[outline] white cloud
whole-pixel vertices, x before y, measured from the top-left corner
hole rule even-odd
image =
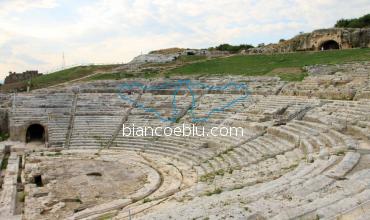
[[[343,17],[347,18],[360,16],[370,11],[368,0],[354,0],[350,1],[332,0],[232,0],[228,1],[220,0],[134,0],[128,1],[112,0],[79,1],[45,0],[0,0],[0,59],[0,78],[4,77],[9,70],[22,71],[29,69],[45,70],[60,66],[62,59],[62,52],[65,51],[67,64],[72,64],[82,62],[117,62],[128,61],[139,53],[161,48],[177,46],[182,47],[206,47],[226,42],[235,43],[249,43],[274,42],[282,38],[292,37],[300,31],[310,31],[314,29],[333,26],[336,20]]]
[[[0,15],[10,15],[14,13],[24,12],[33,8],[52,8],[57,6],[58,5],[56,1],[57,0],[3,0],[1,1],[0,2],[0,6],[1,10],[0,11]]]

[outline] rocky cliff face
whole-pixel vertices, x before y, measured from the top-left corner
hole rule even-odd
[[[344,49],[364,47],[370,47],[370,28],[333,28],[329,29],[324,29],[316,30],[310,33],[301,34],[289,40],[283,41],[277,44],[271,44],[261,47],[253,48],[248,51],[250,53],[280,53],[284,52],[305,51],[313,51],[335,49]]]

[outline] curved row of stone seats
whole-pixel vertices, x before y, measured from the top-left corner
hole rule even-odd
[[[183,189],[193,185],[197,181],[197,176],[195,170],[190,165],[183,161],[179,160],[174,160],[168,157],[156,154],[150,153],[139,153],[146,160],[162,174],[163,183],[160,189],[149,197],[153,200],[156,200],[164,198],[173,194]]]
[[[172,95],[153,95],[145,92],[140,98],[136,107],[132,109],[127,119],[124,123],[125,127],[129,127],[129,130],[125,130],[125,137],[121,128],[111,147],[115,148],[152,153],[156,153],[171,157],[172,156],[177,159],[185,160],[196,162],[193,158],[194,156],[188,149],[190,145],[184,141],[186,140],[170,141],[165,141],[168,139],[152,136],[151,132],[158,127],[164,128],[171,125],[171,117],[176,117],[173,113],[175,109],[174,104],[176,105],[176,109],[179,113],[182,111],[186,111],[191,103],[191,97],[187,95],[180,95],[176,98],[175,103]],[[148,133],[146,137],[133,137],[139,133],[126,134],[129,132],[133,132],[132,128],[141,128],[147,128]]]
[[[256,138],[241,145],[230,148],[224,151],[219,153],[214,157],[209,159],[201,164],[205,167],[212,167],[213,172],[217,173],[218,170],[238,169],[241,167],[245,167],[259,162],[271,158],[276,157],[281,154],[285,154],[286,152],[294,150],[295,147],[298,147],[293,143],[289,142],[273,134],[267,134],[260,136],[257,134]]]
[[[122,121],[133,104],[123,100],[116,93],[104,93],[100,94],[92,93],[84,93],[82,94],[78,94],[74,115],[71,138],[69,147],[74,148],[101,148],[106,147],[113,137],[117,129],[122,128]],[[130,99],[135,100],[139,97],[139,93],[135,95],[128,95]]]
[[[55,91],[71,91],[77,88],[80,93],[117,93],[122,91],[122,89],[121,89],[123,85],[129,85],[133,83],[141,82],[141,83],[145,84],[150,81],[143,79],[132,79],[128,80],[127,79],[123,80],[101,80],[86,82],[81,83],[79,82],[74,83],[70,84],[66,84],[52,89]],[[41,90],[43,89],[39,90],[37,91],[43,91]]]
[[[302,158],[306,155],[313,156],[321,156],[325,157],[332,153],[337,153],[344,152],[348,149],[352,149],[356,148],[357,144],[355,140],[334,130],[323,124],[298,120],[294,120],[286,125],[275,127],[271,127],[267,129],[267,134],[256,138],[239,146],[232,148],[220,153],[215,157],[209,159],[203,163],[203,167],[208,167],[212,171],[217,173],[218,170],[226,170],[231,168],[244,167],[267,159],[268,158],[276,158],[283,161],[285,160],[283,156],[288,157],[293,157]],[[291,154],[296,154],[296,156],[292,156]]]
[[[366,180],[362,180],[359,175],[353,174],[349,179],[347,183],[342,184],[342,181],[346,176],[357,164],[360,158],[359,153],[349,152],[343,157],[332,155],[329,160],[323,160],[319,159],[311,164],[302,163],[293,171],[286,174],[282,177],[275,180],[258,185],[253,182],[251,187],[247,187],[238,192],[248,202],[245,204],[248,208],[251,216],[257,213],[263,213],[264,218],[275,219],[294,219],[298,218],[317,219],[315,218],[325,219],[341,212],[344,207],[337,207],[331,204],[337,204],[351,196],[349,193],[362,191]],[[352,191],[353,185],[362,186]],[[326,208],[329,205],[334,208]],[[365,171],[370,174],[369,170]],[[355,179],[355,181],[350,180]]]
[[[164,203],[164,209],[155,209],[142,214],[139,212],[149,207],[137,207],[138,211],[136,209],[132,209],[137,219],[154,218],[165,219],[170,216],[179,218],[183,217],[190,218],[199,218],[202,214],[209,204],[214,204],[216,197],[222,196],[225,203],[221,203],[226,209],[230,209],[227,205],[233,202],[232,198],[236,198],[238,203],[246,204],[246,201],[252,202],[260,198],[266,193],[266,194],[274,189],[281,184],[286,183],[290,183],[289,177],[296,173],[299,171],[304,171],[303,167],[307,167],[300,164],[297,169],[284,175],[283,177],[272,181],[267,181],[263,183],[260,181],[256,181],[257,185],[252,183],[254,179],[252,178],[249,188],[247,183],[245,186],[236,184],[229,188],[222,188],[222,192],[221,195],[216,195],[198,198],[195,200],[191,198],[196,197],[206,194],[207,195],[211,195],[214,190],[219,188],[210,189],[208,184],[199,183],[195,186],[187,190],[180,192],[175,195],[176,200],[181,202],[170,210],[165,207],[171,205],[171,203],[168,204]],[[120,212],[115,219],[120,219],[121,215],[127,217],[127,213]],[[189,202],[182,205],[185,199],[185,203],[190,196]],[[243,197],[241,197],[241,192],[246,191],[248,192],[243,193]],[[255,172],[259,170],[258,166],[253,172]],[[226,178],[222,179],[227,185]],[[192,211],[188,213],[188,208],[192,209]],[[213,213],[207,213],[207,217]],[[230,197],[232,201],[227,201]],[[217,214],[213,214],[219,217],[221,216]],[[226,171],[224,176],[228,175]],[[246,210],[250,209],[246,206]],[[244,197],[247,199],[240,199]],[[229,192],[223,192],[225,191],[231,191]],[[220,217],[226,217],[225,215]]]
[[[76,106],[76,115],[94,115],[94,114],[98,115],[102,114],[107,115],[112,114],[110,115],[115,115],[122,114],[128,108],[133,104],[128,102],[121,99],[118,94],[114,93],[82,93],[78,95]],[[131,95],[130,99],[136,100],[137,96]]]
[[[281,89],[285,84],[285,82],[281,81],[274,81],[268,82],[254,81],[256,82],[251,81],[253,82],[248,82],[247,84],[250,89],[252,94],[257,95],[274,95],[278,94]]]
[[[208,211],[207,215],[222,217],[227,217],[220,212],[217,211],[221,209],[229,210],[232,207],[236,207],[241,204],[248,211],[235,213],[234,217],[247,218],[257,217],[269,219],[331,219],[346,210],[349,210],[369,200],[369,186],[370,170],[366,169],[352,171],[357,165],[360,158],[360,154],[353,152],[348,152],[343,156],[332,155],[328,160],[317,159],[312,163],[301,162],[297,168],[295,163],[285,174],[281,171],[285,168],[275,169],[280,164],[276,161],[271,163],[268,169],[265,172],[263,166],[256,166],[247,172],[235,171],[230,175],[226,173],[223,177],[213,183],[218,185],[212,187],[194,187],[190,190],[178,193],[175,198],[180,202],[192,195],[203,195],[198,191],[210,190],[202,194],[212,195],[195,199],[192,199],[184,204],[178,202],[176,207],[171,206],[171,201],[161,206],[162,207],[146,213],[141,217],[137,215],[138,219],[149,218],[154,218],[165,219],[171,216],[175,218],[181,218],[186,214],[187,218],[192,218],[198,216],[206,208]],[[240,178],[244,184],[238,185],[238,174],[242,175],[246,175],[246,178]],[[214,193],[216,188],[223,193],[220,194]],[[257,173],[256,177],[260,179],[255,178],[253,173]],[[267,178],[272,175],[272,180]],[[215,201],[223,201],[216,204]],[[284,175],[279,178],[282,173]],[[224,187],[220,189],[216,187]]]
[[[347,136],[323,124],[298,120],[293,120],[292,122],[282,126],[269,128],[268,132],[278,135],[281,138],[296,144],[297,145],[300,146],[304,153],[308,155],[317,154],[327,155],[330,153],[336,153],[344,151],[348,149],[353,149],[357,148],[357,142],[349,136]]]
[[[132,150],[162,154],[168,156],[192,161],[191,164],[197,164],[202,161],[206,160],[211,157],[230,147],[230,145],[240,142],[239,137],[233,137],[233,142],[226,143],[228,142],[219,143],[216,145],[209,141],[217,138],[211,137],[180,137],[173,136],[167,137],[134,137],[130,136],[124,137],[121,130],[116,138],[113,142],[112,147],[121,149]],[[150,119],[145,120],[146,116],[142,117],[138,117],[138,115],[133,113],[138,111],[137,109],[133,109],[128,119],[124,124],[127,126],[135,125],[135,127],[144,126],[150,126],[154,128],[156,125],[163,127],[167,125],[154,117],[149,115]],[[248,130],[243,138],[246,140],[255,134],[253,130]],[[205,172],[213,172],[214,168],[210,168],[206,166],[201,167],[199,172],[201,173],[205,170],[209,170]],[[173,126],[181,126],[177,124],[173,124]],[[222,140],[223,138],[220,137],[217,139]],[[126,130],[124,134],[127,134]]]
[[[312,96],[329,99],[344,99],[351,100],[368,85],[369,81],[369,70],[362,71],[346,70],[337,69],[336,74],[328,73],[330,74],[311,75],[307,77],[301,82],[294,82],[290,83],[283,88],[280,94],[284,95],[307,96]]]
[[[72,103],[73,98],[73,94],[71,93],[20,93],[15,95],[11,98],[14,108],[57,108],[70,107]]]
[[[208,143],[213,146],[217,146],[221,148],[237,145],[244,142],[248,139],[253,136],[262,130],[254,124],[250,124],[244,117],[244,114],[240,112],[230,112],[230,110],[225,110],[227,111],[213,114],[208,118],[207,114],[204,115],[204,120],[194,122],[193,119],[199,119],[199,117],[195,117],[189,113],[182,118],[177,125],[182,126],[180,125],[184,124],[189,127],[191,127],[193,123],[196,127],[199,135],[204,135],[203,139]],[[212,107],[207,107],[201,111],[207,111]],[[239,106],[238,109],[245,109]],[[201,108],[195,108],[199,111]]]
[[[202,119],[203,117],[206,121],[210,118],[214,120],[225,119],[232,113],[240,112],[240,110],[250,105],[250,103],[255,101],[251,97],[243,95],[235,95],[213,94],[205,94],[199,98],[196,102],[196,106],[192,109],[190,117],[197,119]]]
[[[284,96],[266,96],[268,97],[260,98],[255,104],[248,107],[243,113],[246,117],[245,116],[246,120],[260,122],[272,120],[278,118],[284,118],[288,119],[301,111],[309,107],[313,107],[319,105],[320,101],[317,99],[308,99],[304,97]]]
[[[347,100],[351,100],[354,98],[357,91],[355,89],[351,88],[345,88],[329,87],[325,89],[319,89],[321,90],[313,89],[314,88],[310,89],[299,88],[301,87],[295,88],[288,87],[280,94],[285,95],[303,96],[312,97],[317,97],[323,99],[328,99]]]
[[[251,138],[262,132],[254,128],[248,127],[231,127],[215,125],[214,127],[206,127],[205,129],[208,134],[207,133],[205,134],[209,136],[202,137],[209,147],[215,148],[217,152],[220,152],[234,146],[237,146],[246,142]],[[213,131],[213,136],[210,132],[212,128],[213,129],[216,128],[218,129]],[[227,128],[227,135],[225,132]],[[223,129],[224,131],[221,130]]]
[[[333,127],[339,130],[343,130],[346,129],[351,132],[355,135],[360,135],[367,138],[370,138],[369,132],[370,126],[370,102],[366,100],[359,101],[347,102],[341,101],[337,101],[330,103],[328,103],[319,108],[315,109],[307,114],[305,117],[306,120],[315,121],[323,123]]]
[[[231,167],[224,169],[217,170],[216,172],[207,174],[201,177],[199,180],[202,185],[202,191],[196,191],[197,185],[183,194],[189,193],[193,195],[204,195],[214,190],[215,188],[224,191],[228,191],[266,182],[276,179],[296,168],[304,155],[297,149],[294,150],[285,152],[274,157],[267,157],[254,162],[242,167]],[[205,185],[201,182],[207,182]]]
[[[186,112],[189,107],[191,106],[192,102],[192,96],[188,94],[174,96],[173,94],[165,95],[154,95],[150,93],[144,93],[141,97],[139,103],[138,101],[137,107],[145,112],[153,114],[158,117],[165,118],[178,117],[182,113]],[[160,115],[155,115],[158,114]]]
[[[148,136],[144,137],[125,136],[122,135],[122,129],[116,138],[113,142],[111,148],[118,149],[123,149],[162,155],[177,160],[183,161],[191,166],[197,164],[201,161],[205,160],[210,157],[214,156],[220,148],[215,148],[207,144],[206,139],[201,139],[201,137],[185,136],[168,136],[156,137]],[[155,124],[155,122],[159,123],[159,126],[164,127],[163,123],[159,122],[155,119],[152,119],[152,121],[146,121],[144,125],[143,122],[134,121],[133,122],[131,118],[126,122],[129,127],[132,123],[136,126],[147,126]]]
[[[68,85],[67,89],[71,87],[78,87],[81,93],[115,93],[123,91],[123,90],[132,86],[138,92],[158,94],[167,95],[172,95],[178,87],[174,87],[176,84],[188,82],[192,84],[204,83],[210,85],[223,85],[230,82],[230,80],[237,82],[241,79],[236,79],[238,78],[228,80],[218,78],[202,80],[191,79],[179,77],[174,77],[170,79],[158,79],[154,81],[137,78],[138,79],[133,78],[129,80],[101,80],[93,82],[79,83]],[[272,81],[266,77],[262,77],[257,79],[262,82],[271,83],[277,80]],[[180,88],[180,93],[185,93],[190,90],[185,85]],[[252,78],[251,80],[258,80]]]
[[[159,160],[155,160],[152,158],[150,158],[151,166],[152,166],[161,174],[162,180],[161,186],[152,194],[147,197],[147,200],[151,201],[160,199],[165,198],[172,195],[180,190],[183,184],[183,178],[185,178],[185,176],[180,168],[177,167],[176,164],[172,163],[166,163],[165,161]]]
[[[203,77],[199,78],[200,82],[203,82],[209,84],[223,84],[225,85],[231,82],[239,83],[243,83],[248,87],[248,91],[253,94],[262,95],[273,95],[278,93],[278,92],[285,83],[285,82],[281,81],[279,77],[254,76],[240,77],[239,75],[238,77],[232,76],[223,76],[222,78],[218,77]]]
[[[70,148],[102,148],[106,147],[112,136],[117,127],[121,125],[122,115],[116,115],[114,116],[110,115],[76,115],[74,121],[73,132],[71,137],[70,144]]]
[[[292,194],[292,200],[296,203],[290,202],[285,207],[289,207],[272,218],[273,219],[283,219],[306,218],[315,217],[321,219],[332,219],[342,212],[350,209],[370,199],[370,188],[368,184],[370,177],[370,170],[367,169],[356,172],[348,177],[347,174],[349,172],[356,166],[360,158],[360,154],[348,151],[341,161],[323,173],[307,181],[289,189],[287,193]]]
[[[147,153],[152,154],[156,154],[171,158],[175,161],[180,161],[191,166],[198,163],[203,159],[201,158],[206,158],[208,154],[200,151],[194,151],[195,147],[189,148],[189,142],[181,142],[181,139],[177,140],[177,142],[174,141],[174,137],[170,142],[165,139],[167,138],[146,137],[125,137],[123,138],[116,138],[111,147],[111,149],[118,149],[132,151]]]

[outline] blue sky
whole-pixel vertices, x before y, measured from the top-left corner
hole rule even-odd
[[[340,18],[347,18],[358,17],[370,12],[370,5],[368,0],[262,0],[141,0],[0,0],[0,81],[4,78],[10,70],[19,72],[31,69],[36,69],[42,72],[49,71],[62,66],[62,54],[65,53],[66,64],[71,65],[83,63],[112,63],[127,62],[140,53],[145,53],[151,50],[171,47],[204,48],[222,43],[229,43],[236,44],[245,43],[254,44],[276,42],[282,38],[290,38],[302,31],[308,32],[314,29],[330,27]]]

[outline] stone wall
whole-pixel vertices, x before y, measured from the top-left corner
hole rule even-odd
[[[324,29],[316,30],[310,33],[301,34],[289,40],[283,41],[277,44],[270,44],[262,47],[252,48],[247,51],[250,53],[280,53],[284,52],[305,51],[315,51],[326,49],[326,43],[332,42],[338,45],[338,49],[344,49],[364,47],[370,47],[370,28],[332,28],[328,29]]]
[[[10,72],[8,76],[5,79],[4,84],[7,84],[14,83],[22,81],[29,80],[35,77],[42,75],[41,73],[38,73],[38,71],[25,71],[27,72],[20,73]]]

